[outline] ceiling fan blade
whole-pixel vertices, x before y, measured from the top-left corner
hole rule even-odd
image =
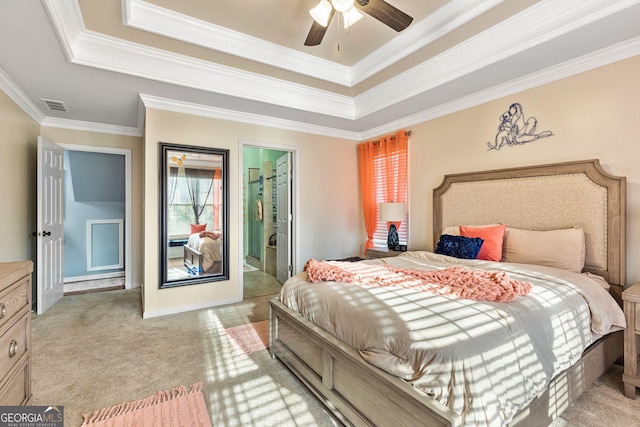
[[[399,32],[403,30],[409,26],[413,20],[413,18],[390,4],[383,0],[368,0],[368,5],[366,1],[358,0],[354,4],[368,14],[386,25]]]
[[[304,43],[305,46],[315,46],[320,44],[333,17],[335,11],[333,7],[329,16],[328,23],[326,27],[324,27],[313,20],[312,26]]]

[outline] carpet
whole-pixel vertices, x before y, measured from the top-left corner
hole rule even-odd
[[[263,350],[268,348],[269,332],[269,323],[268,319],[263,321],[257,322],[242,325],[225,329],[225,332],[236,349],[236,353],[241,354],[249,354],[256,351]]]
[[[171,390],[162,390],[151,396],[136,401],[126,402],[95,411],[91,414],[83,414],[84,419],[81,426],[104,427],[125,427],[134,425],[144,427],[162,426],[211,427],[211,423],[202,392],[202,382],[191,385],[190,391],[183,385],[175,387]]]

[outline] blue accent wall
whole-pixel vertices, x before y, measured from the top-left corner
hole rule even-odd
[[[64,278],[118,272],[125,269],[87,271],[87,220],[124,219],[125,215],[125,159],[123,155],[65,150],[64,159]],[[111,258],[117,257],[117,239],[110,238],[105,240],[105,245],[102,249],[102,253]]]

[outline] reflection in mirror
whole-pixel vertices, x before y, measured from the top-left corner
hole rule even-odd
[[[160,288],[179,286],[229,279],[228,256],[228,185],[227,178],[228,150],[161,143],[161,189],[160,199],[161,207],[160,230]]]

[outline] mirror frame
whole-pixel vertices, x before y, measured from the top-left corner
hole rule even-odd
[[[229,150],[200,146],[193,146],[160,142],[159,194],[160,210],[159,221],[159,288],[163,289],[189,285],[229,280],[229,183],[228,178]],[[187,154],[192,153],[217,155],[222,157],[222,170],[221,174],[222,184],[222,213],[221,224],[223,236],[222,243],[222,272],[218,274],[210,274],[175,280],[168,280],[168,241],[167,212],[168,162],[168,151],[180,151]]]

